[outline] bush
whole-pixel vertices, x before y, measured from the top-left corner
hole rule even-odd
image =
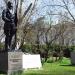
[[[70,51],[75,51],[75,46],[70,46],[68,47]]]
[[[0,43],[0,50],[3,50],[4,48],[4,44],[2,43]]]
[[[47,63],[53,63],[54,61],[49,59],[48,58]]]
[[[68,58],[69,56],[70,58],[70,53],[73,51],[75,51],[75,46],[65,46],[63,52],[64,52],[64,56]]]
[[[23,52],[31,52],[31,45],[26,44],[21,47],[21,48]]]

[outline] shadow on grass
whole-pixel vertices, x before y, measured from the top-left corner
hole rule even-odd
[[[72,64],[67,65],[63,64],[65,65],[59,65],[62,66],[70,66],[75,67],[75,63],[74,65]]]
[[[7,74],[7,72],[1,71],[0,70],[0,74]]]
[[[21,70],[18,71],[14,72],[11,74],[9,75],[24,75],[22,73],[24,72]]]

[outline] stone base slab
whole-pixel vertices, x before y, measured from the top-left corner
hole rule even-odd
[[[1,71],[8,74],[13,73],[15,71],[22,70],[22,52],[1,52],[0,55],[0,71]]]

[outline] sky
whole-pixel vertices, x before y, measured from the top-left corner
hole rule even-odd
[[[65,13],[63,11],[66,11],[59,7],[49,7],[45,5],[48,5],[51,4],[52,5],[52,4],[59,4],[60,3],[62,5],[64,4],[61,2],[61,0],[38,0],[37,7],[36,7],[38,12],[36,12],[34,13],[35,16],[31,18],[33,18],[34,21],[37,18],[41,16],[45,16],[46,17],[46,20],[49,20],[50,19],[50,16],[48,15],[48,12],[51,12],[52,11],[52,13],[56,14],[55,13],[58,13],[60,10],[62,13]],[[34,3],[35,0],[24,0],[24,2],[23,2],[23,10],[22,11],[25,11],[29,5],[30,3]],[[75,7],[73,7],[73,5],[70,4],[69,7],[70,9],[72,14],[75,15]],[[57,22],[58,21],[58,16],[53,16],[52,18],[53,18],[54,21]],[[0,0],[0,7],[4,6],[4,3],[3,0]],[[2,10],[0,10],[0,14],[2,12]],[[13,0],[14,1],[14,0]],[[46,6],[46,7],[45,6]]]

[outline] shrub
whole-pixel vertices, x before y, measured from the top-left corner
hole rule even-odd
[[[31,45],[28,45],[26,44],[21,47],[21,48],[23,52],[30,52],[31,50]]]
[[[3,50],[4,48],[4,44],[2,43],[0,43],[0,50]]]
[[[54,61],[49,59],[48,58],[47,63],[53,63]]]

